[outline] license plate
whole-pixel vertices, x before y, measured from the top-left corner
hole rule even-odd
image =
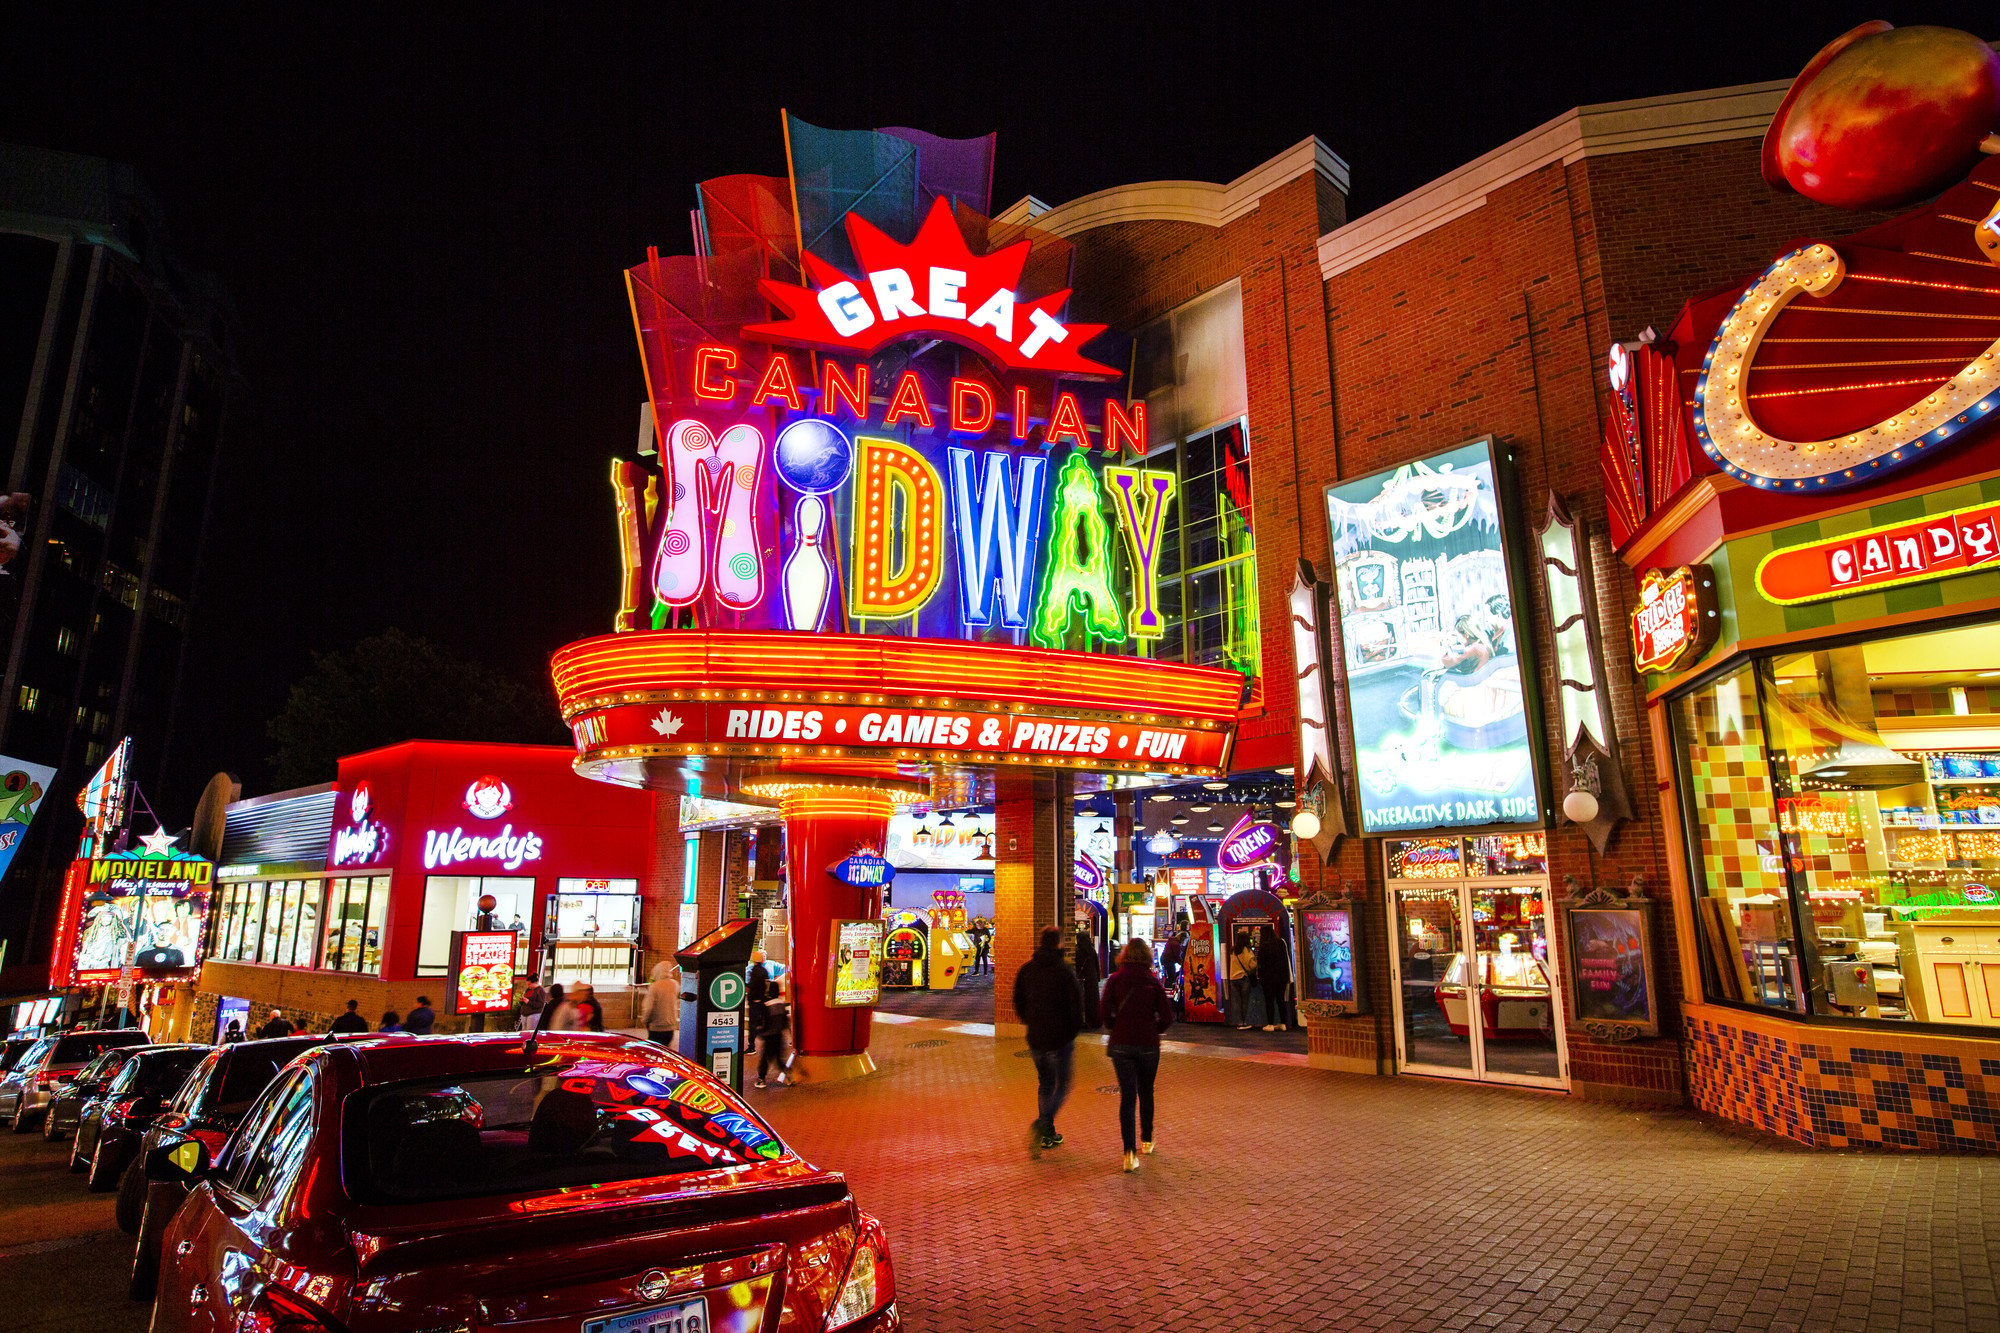
[[[710,1333],[705,1297],[697,1297],[688,1301],[653,1307],[621,1315],[584,1321],[581,1333]]]

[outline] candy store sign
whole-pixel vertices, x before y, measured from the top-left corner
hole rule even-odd
[[[1946,513],[1773,550],[1760,562],[1755,575],[1759,592],[1770,602],[1785,605],[1814,602],[1916,582],[1944,578],[1993,565],[2000,557],[2000,503],[1989,502]]]

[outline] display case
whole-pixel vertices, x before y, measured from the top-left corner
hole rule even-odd
[[[1551,1031],[1553,1023],[1550,977],[1544,962],[1528,953],[1502,952],[1477,954],[1480,979],[1476,989],[1484,1036],[1489,1040],[1513,1037],[1543,1037]],[[1453,953],[1442,978],[1433,986],[1436,999],[1454,1036],[1469,1036],[1470,1011],[1467,954]]]

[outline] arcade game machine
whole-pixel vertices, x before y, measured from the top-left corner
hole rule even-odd
[[[929,954],[929,924],[923,913],[905,910],[892,914],[884,941],[881,984],[884,989],[924,989],[927,985]]]
[[[1185,1021],[1208,1023],[1226,1022],[1226,973],[1220,953],[1220,923],[1204,897],[1194,896],[1189,899],[1190,912],[1189,937],[1183,961],[1183,1016]]]
[[[954,989],[971,966],[976,950],[969,932],[964,892],[953,889],[933,890],[929,919],[931,923],[930,940],[933,956],[928,985],[933,991]]]

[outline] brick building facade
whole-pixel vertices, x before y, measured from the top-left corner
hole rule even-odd
[[[1608,711],[1635,817],[1618,829],[1601,858],[1575,828],[1550,830],[1548,875],[1559,907],[1567,887],[1644,882],[1657,901],[1670,881],[1653,749],[1625,628],[1637,594],[1607,543],[1598,460],[1606,350],[1649,327],[1665,330],[1686,298],[1755,270],[1797,235],[1845,235],[1879,220],[1771,191],[1757,175],[1759,140],[1786,87],[1784,81],[1576,109],[1362,218],[1345,217],[1346,165],[1312,139],[1227,186],[1143,185],[1101,192],[1053,209],[1027,199],[1004,214],[1075,243],[1079,315],[1130,329],[1233,280],[1242,294],[1265,687],[1243,717],[1236,768],[1292,764],[1292,668],[1286,600],[1298,558],[1330,571],[1324,488],[1488,435],[1514,456],[1519,516],[1534,527],[1558,494],[1588,532]],[[1396,1068],[1381,839],[1347,837],[1326,866],[1301,849],[1301,891],[1352,892],[1363,905],[1373,1014],[1309,1022],[1314,1062],[1358,1072]],[[1683,976],[1664,912],[1657,930],[1665,1023],[1657,1040],[1596,1042],[1573,1025],[1567,1035],[1569,1087],[1577,1096],[1675,1102],[1686,1096],[1677,1011]],[[1557,691],[1546,592],[1538,584],[1524,624],[1545,701]],[[1351,803],[1354,756],[1345,717],[1335,721]],[[1558,769],[1559,725],[1549,709],[1543,745]]]

